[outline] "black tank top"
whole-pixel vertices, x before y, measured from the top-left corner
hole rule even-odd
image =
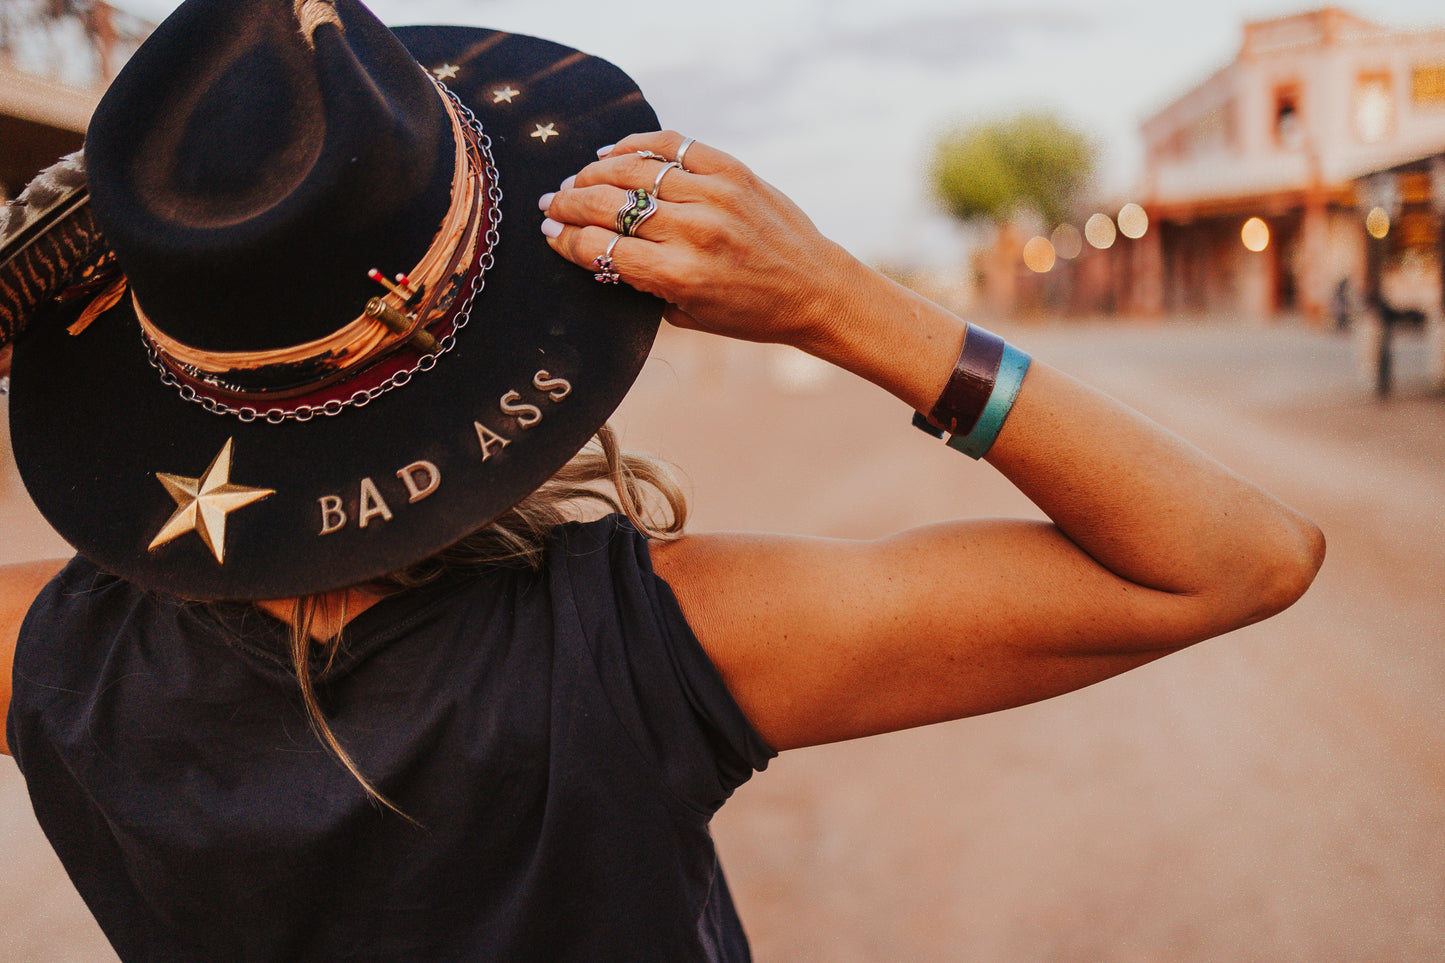
[[[710,816],[771,754],[741,713],[684,620],[667,585],[652,572],[645,539],[614,516],[556,530],[541,573],[501,568],[451,579],[376,603],[348,626],[345,650],[321,676],[317,692],[333,730],[361,768],[419,827],[376,805],[309,730],[286,658],[283,626],[248,605],[222,608],[157,598],[76,558],[44,591],[25,620],[16,654],[8,737],[39,819],[74,883],[123,960],[628,961],[746,960],[749,953],[708,834]]]

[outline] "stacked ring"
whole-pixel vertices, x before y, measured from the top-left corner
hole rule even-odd
[[[695,142],[695,138],[691,137],[687,137],[682,143],[679,148],[675,161],[683,170],[687,170],[684,165],[684,159],[688,150]]]
[[[670,161],[660,169],[655,178],[651,193],[655,200],[660,200],[660,189],[663,179],[668,172],[673,169],[681,169],[682,165],[676,161]]]
[[[621,278],[620,273],[615,270],[613,266],[612,252],[623,235],[617,234],[611,241],[603,254],[595,258],[592,263],[597,270],[593,278],[600,283],[617,284]]]
[[[657,201],[645,190],[635,189],[628,191],[626,203],[617,211],[615,222],[617,233],[622,236],[635,236],[637,229],[657,211]]]

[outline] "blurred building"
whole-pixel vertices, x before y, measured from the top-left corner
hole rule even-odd
[[[1445,151],[1445,30],[1404,31],[1383,27],[1334,7],[1245,25],[1242,43],[1235,60],[1146,120],[1142,126],[1146,152],[1141,199],[1149,214],[1150,232],[1128,251],[1126,266],[1136,282],[1133,307],[1149,312],[1236,311],[1255,317],[1295,314],[1324,321],[1341,294],[1378,289],[1381,265],[1371,266],[1364,217],[1376,204],[1358,204],[1357,181],[1374,172],[1398,168],[1397,177],[1423,175],[1399,166]],[[1428,259],[1437,246],[1418,238],[1402,247]],[[1420,235],[1425,223],[1417,219],[1409,229]]]
[[[1430,315],[1445,315],[1445,293],[1442,289],[1442,264],[1445,260],[1445,233],[1441,230],[1445,209],[1445,142],[1438,152],[1360,177],[1355,184],[1355,194],[1364,217],[1366,240],[1365,269],[1361,284],[1362,307],[1374,308],[1388,315],[1409,311]]]
[[[1392,384],[1392,341],[1395,330],[1424,329],[1426,339],[1425,352],[1429,388],[1445,391],[1445,228],[1445,144],[1439,152],[1371,173],[1357,180],[1354,188],[1365,223],[1365,267],[1359,297],[1341,306],[1351,313],[1341,313],[1341,320],[1355,323],[1362,372],[1381,394],[1389,394]]]
[[[151,32],[153,25],[99,0],[0,0],[0,200],[15,196],[35,173],[81,145],[87,123],[102,91],[145,36]]]

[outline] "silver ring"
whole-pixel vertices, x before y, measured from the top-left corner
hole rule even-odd
[[[688,150],[695,142],[695,138],[691,137],[687,137],[679,147],[675,162],[685,171],[687,170],[684,165],[684,159]]]
[[[673,169],[682,169],[682,165],[676,161],[669,161],[660,169],[655,178],[651,193],[654,199],[660,199],[660,189],[663,179],[668,172]]]
[[[658,206],[656,200],[645,190],[635,189],[627,192],[627,201],[619,209],[616,215],[615,223],[617,234],[625,236],[635,236],[636,232],[644,222],[656,212]]]
[[[663,155],[647,150],[636,151],[637,156],[646,159],[662,161],[667,161],[668,159]]]
[[[10,376],[7,375],[0,378],[0,396],[5,396],[9,394],[10,386]]]
[[[617,284],[621,279],[620,273],[615,270],[613,266],[612,252],[623,235],[617,234],[611,241],[603,254],[594,259],[592,263],[597,270],[593,278],[600,283]]]

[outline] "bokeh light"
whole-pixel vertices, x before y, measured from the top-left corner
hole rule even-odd
[[[1270,230],[1265,221],[1257,217],[1251,217],[1243,226],[1241,232],[1241,238],[1245,247],[1252,252],[1262,252],[1268,247],[1270,240]]]
[[[1046,273],[1053,268],[1057,260],[1054,246],[1048,239],[1037,236],[1029,240],[1023,248],[1023,259],[1026,266],[1032,271],[1039,274]]]
[[[1118,229],[1125,237],[1132,239],[1142,238],[1147,232],[1149,224],[1149,219],[1146,211],[1140,205],[1131,202],[1123,206],[1119,212],[1117,219]]]
[[[1377,239],[1382,239],[1388,235],[1391,226],[1389,214],[1381,207],[1376,206],[1366,216],[1366,229],[1371,236]]]
[[[1116,240],[1117,232],[1113,222],[1106,214],[1096,213],[1089,218],[1085,224],[1084,235],[1090,245],[1101,250],[1110,248]]]
[[[1071,260],[1079,256],[1082,251],[1083,241],[1082,233],[1073,225],[1065,223],[1057,226],[1051,234],[1050,240],[1057,255],[1066,260]]]

